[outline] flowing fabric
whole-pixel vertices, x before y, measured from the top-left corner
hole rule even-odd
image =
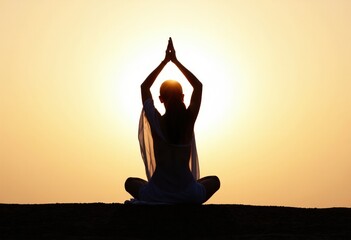
[[[141,154],[145,167],[146,175],[148,180],[150,180],[156,168],[156,163],[154,151],[154,147],[153,138],[149,121],[148,120],[144,108],[143,109],[140,118],[139,122],[139,126],[138,135],[140,147]],[[189,162],[189,166],[195,180],[199,179],[200,177],[199,165],[197,152],[195,138],[194,133],[190,144],[191,146],[191,152]],[[160,129],[155,130],[159,136],[163,137]],[[147,101],[152,101],[152,99],[148,99]]]

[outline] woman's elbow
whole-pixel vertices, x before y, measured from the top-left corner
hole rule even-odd
[[[199,91],[202,91],[203,85],[200,81],[198,82],[193,86],[194,88],[195,89]]]

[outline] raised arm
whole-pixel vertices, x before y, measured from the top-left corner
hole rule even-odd
[[[144,81],[141,85],[141,89],[142,103],[144,103],[147,99],[152,97],[150,89],[152,85],[156,79],[159,74],[167,63],[165,60],[163,60],[156,69],[154,69]]]
[[[196,78],[194,74],[193,74],[185,67],[180,63],[176,57],[175,50],[172,41],[171,37],[169,45],[170,43],[169,49],[171,62],[172,61],[184,75],[189,82],[192,86],[193,88],[193,92],[191,97],[190,104],[188,109],[193,113],[194,118],[195,120],[197,116],[201,105],[202,93],[202,83]]]
[[[169,40],[168,45],[166,50],[166,54],[165,58],[159,65],[156,69],[154,69],[144,81],[141,85],[141,91],[142,99],[142,103],[144,103],[147,99],[152,97],[150,89],[152,85],[156,79],[159,74],[165,66],[171,59],[170,53],[171,55],[170,46],[170,41],[172,40]]]

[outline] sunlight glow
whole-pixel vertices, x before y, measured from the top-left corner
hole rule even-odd
[[[235,120],[240,116],[240,111],[246,107],[244,99],[240,99],[245,95],[240,85],[242,78],[239,71],[240,65],[232,66],[223,59],[219,58],[213,49],[207,49],[206,55],[204,49],[189,50],[186,54],[181,53],[191,48],[191,42],[183,46],[184,51],[181,44],[177,44],[176,39],[174,41],[179,60],[202,82],[204,87],[202,103],[196,127],[198,131],[206,131],[209,135],[213,131],[222,131],[221,127],[225,127],[226,123],[235,124]],[[141,109],[140,85],[151,72],[163,59],[164,49],[158,45],[153,54],[150,49],[139,53],[144,62],[139,59],[131,59],[124,65],[125,67],[122,76],[115,76],[115,78],[126,79],[116,85],[111,81],[111,87],[107,88],[109,95],[116,99],[109,102],[118,102],[123,105],[124,113],[125,118],[134,123],[139,116]],[[187,107],[189,105],[192,92],[192,88],[186,78],[171,61],[165,67],[156,80],[151,89],[156,108],[163,114],[164,112],[164,107],[159,100],[159,88],[163,81],[170,79],[176,80],[182,84],[184,95],[184,101]],[[112,103],[110,111],[117,111]],[[152,65],[148,59],[154,60]],[[136,65],[138,70],[134,71]],[[201,50],[202,54],[198,54]]]
[[[33,1],[0,1],[0,67],[0,203],[91,202],[122,202],[130,197],[123,187],[125,179],[130,176],[145,177],[137,136],[139,117],[142,109],[140,85],[164,58],[168,38],[172,37],[177,57],[203,84],[203,97],[195,129],[201,175],[218,175],[222,183],[221,188],[207,203],[231,203],[317,207],[350,206],[351,192],[347,191],[350,180],[351,107],[350,24],[351,1],[263,1],[241,1],[237,0],[207,1],[112,0],[108,1]],[[185,96],[185,104],[189,104],[192,87],[173,63],[168,63],[151,88],[156,107],[163,114],[164,109],[158,98],[160,85],[164,80],[173,79],[182,83]]]

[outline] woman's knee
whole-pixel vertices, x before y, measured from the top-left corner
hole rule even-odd
[[[133,190],[136,186],[138,181],[137,178],[131,177],[130,177],[126,179],[125,184],[125,189],[128,191]]]
[[[203,178],[199,179],[199,182],[205,185],[210,185],[212,189],[213,188],[217,190],[221,187],[219,186],[221,185],[220,180],[217,176],[213,175],[211,176],[207,176]]]
[[[221,183],[220,184],[220,179],[216,176],[209,176],[206,182],[207,182],[208,187],[212,190],[209,191],[213,192],[217,192],[215,191],[219,190]]]
[[[221,184],[220,179],[216,176],[212,176],[212,181],[214,182],[214,186],[215,184],[217,191],[219,189]]]
[[[129,186],[130,186],[132,181],[133,181],[133,178],[129,177],[130,178],[127,178],[124,184],[126,190]]]
[[[128,192],[130,191],[134,191],[138,189],[143,185],[147,183],[148,182],[144,180],[139,178],[134,177],[130,177],[126,179],[125,184],[125,188]]]

